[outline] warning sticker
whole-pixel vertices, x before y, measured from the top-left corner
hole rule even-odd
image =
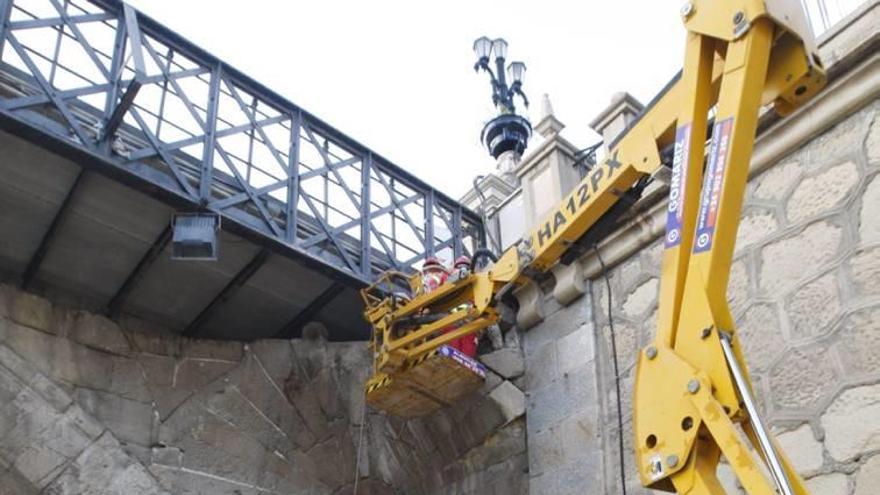
[[[724,173],[726,167],[730,136],[732,131],[733,117],[715,123],[713,133],[708,162],[706,167],[701,196],[700,208],[697,220],[697,227],[693,250],[694,254],[707,251],[712,248],[720,198],[723,188]]]
[[[671,181],[668,201],[665,243],[666,248],[678,246],[681,241],[681,235],[686,176],[687,172],[690,135],[692,126],[688,124],[677,129],[674,150]]]

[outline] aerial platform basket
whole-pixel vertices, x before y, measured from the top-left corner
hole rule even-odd
[[[424,416],[455,402],[480,388],[485,381],[486,369],[482,364],[448,345],[443,345],[404,371],[396,373],[392,376],[382,375],[376,377],[367,384],[367,403],[372,407],[397,416],[408,418]]]

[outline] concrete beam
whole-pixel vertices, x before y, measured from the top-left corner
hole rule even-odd
[[[145,254],[123,283],[107,305],[105,312],[109,317],[114,318],[118,316],[128,297],[133,291],[168,244],[172,236],[172,229],[169,223],[159,235]]]
[[[59,208],[49,227],[31,258],[25,270],[21,280],[21,287],[26,290],[33,281],[60,228],[63,224],[70,211],[70,207],[73,200],[85,174],[84,168],[80,170]]]
[[[243,267],[217,295],[198,315],[185,329],[182,333],[183,336],[190,337],[197,336],[203,326],[216,312],[222,305],[232,297],[263,265],[269,259],[269,251],[262,248],[248,264]]]
[[[283,338],[288,339],[300,336],[304,325],[313,320],[321,310],[340,294],[344,290],[344,286],[337,283],[333,283],[313,300],[302,310],[287,324],[275,334],[275,338]]]

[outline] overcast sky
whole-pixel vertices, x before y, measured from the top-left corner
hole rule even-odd
[[[509,43],[508,60],[523,60],[527,66],[524,89],[533,104],[528,112],[537,123],[542,93],[549,93],[557,117],[568,126],[562,134],[582,148],[600,139],[586,124],[606,106],[615,92],[628,91],[646,103],[681,66],[685,34],[678,16],[679,2],[670,0],[619,0],[612,2],[545,0],[541,2],[511,1],[503,2],[459,1],[431,2],[322,0],[317,2],[254,0],[129,0],[132,5],[404,168],[456,198],[466,192],[474,175],[490,172],[495,164],[478,140],[483,123],[493,117],[488,77],[473,71],[472,41],[481,35],[506,38]]]

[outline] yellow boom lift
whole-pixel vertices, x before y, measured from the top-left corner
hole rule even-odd
[[[367,401],[373,406],[404,417],[424,414],[455,400],[462,391],[470,391],[478,381],[454,373],[434,359],[440,346],[494,324],[498,319],[497,306],[505,294],[561,261],[567,261],[607,213],[642,190],[644,179],[664,168],[664,150],[673,150],[657,327],[653,343],[639,354],[634,395],[634,446],[640,482],[646,487],[683,494],[724,494],[715,474],[722,453],[748,494],[806,495],[805,485],[758,416],[749,376],[725,294],[760,110],[767,104],[784,117],[821,90],[826,78],[800,3],[795,0],[691,0],[679,11],[688,34],[683,69],[607,152],[606,156],[539,226],[485,270],[445,283],[431,293],[421,293],[419,277],[388,272],[378,283],[363,291],[367,318],[373,328],[374,373],[367,385]],[[393,289],[404,286],[404,296]],[[707,153],[706,139],[712,129]]]

